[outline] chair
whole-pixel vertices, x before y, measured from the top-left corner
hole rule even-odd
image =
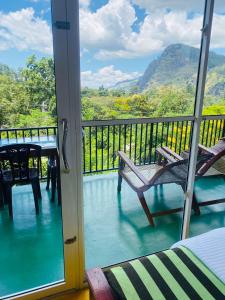
[[[206,162],[198,172],[198,176],[212,175],[216,175],[220,174],[221,175],[225,175],[225,162],[223,157],[225,156],[225,139],[223,138],[219,140],[217,144],[209,148],[206,147],[200,144],[198,145],[199,147],[199,153],[206,154],[212,154],[211,159]]]
[[[209,148],[206,147],[200,144],[198,146],[198,156],[197,160],[195,180],[198,180],[203,177],[214,176],[223,176],[225,180],[225,171],[224,160],[223,158],[225,154],[225,139],[220,139],[217,144]],[[225,199],[210,200],[198,203],[196,198],[195,191],[193,191],[193,204],[197,213],[200,214],[200,207],[203,206],[211,205],[225,202]],[[162,147],[163,150],[167,152],[168,155],[175,157],[179,159],[188,159],[190,153],[186,151],[180,154],[183,156],[178,155],[167,147]]]
[[[148,207],[144,196],[144,192],[154,186],[174,183],[181,186],[184,192],[186,189],[186,185],[188,170],[188,157],[186,160],[166,147],[161,147],[157,148],[158,158],[158,163],[142,167],[141,168],[134,165],[134,164],[127,156],[124,152],[120,151],[118,153],[120,159],[118,175],[118,187],[117,189],[120,194],[121,188],[122,179],[124,179],[137,194],[140,202],[149,221],[150,225],[154,226],[153,218],[159,216],[165,215],[181,211],[184,209],[181,207],[152,213]],[[209,158],[211,155],[202,155],[198,160],[198,169],[200,169]],[[193,200],[192,207],[197,215],[200,214],[199,207],[195,198]]]
[[[39,174],[41,154],[41,146],[32,144],[13,144],[0,147],[0,158],[1,180],[1,184],[4,196],[4,202],[8,203],[9,214],[12,219],[13,217],[12,194],[12,189],[13,185],[18,184],[31,184],[33,192],[36,214],[40,213],[39,212],[39,205],[38,201],[41,196],[40,184],[39,179]]]

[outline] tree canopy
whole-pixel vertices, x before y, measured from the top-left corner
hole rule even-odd
[[[17,127],[46,126],[56,124],[56,103],[55,88],[54,63],[52,58],[44,58],[38,59],[33,55],[27,59],[25,67],[16,72],[5,65],[0,65],[0,127]],[[150,117],[174,116],[183,115],[189,115],[193,114],[194,107],[195,89],[189,82],[186,87],[173,84],[155,86],[141,93],[134,87],[128,91],[121,89],[108,89],[103,86],[95,89],[86,87],[81,89],[82,117],[85,120]],[[204,115],[225,114],[225,99],[224,94],[213,96],[207,94],[204,101]]]

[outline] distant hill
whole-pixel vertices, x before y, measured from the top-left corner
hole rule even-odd
[[[133,87],[138,85],[139,79],[140,78],[134,78],[136,79],[128,80],[120,81],[110,88],[111,89],[122,89],[126,91],[131,89]]]
[[[132,81],[126,81],[125,89],[129,89],[136,85],[139,91],[147,90],[160,85],[166,85],[170,84],[182,86],[195,85],[197,75],[199,55],[199,49],[182,44],[172,44],[167,47],[158,58],[154,60],[149,64],[144,73],[139,79],[134,82]],[[210,52],[209,57],[207,83],[206,89],[209,94],[217,95],[224,94],[225,82],[225,56]],[[123,89],[124,85],[122,82],[116,85]]]

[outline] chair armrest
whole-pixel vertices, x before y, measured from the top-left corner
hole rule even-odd
[[[156,149],[157,152],[169,162],[175,162],[178,160],[176,159],[175,159],[173,155],[168,153],[163,147],[160,147]]]
[[[184,158],[179,155],[175,152],[173,151],[169,148],[165,146],[161,147],[170,155],[174,157],[175,159],[179,160],[183,160]]]
[[[206,152],[210,154],[216,155],[218,153],[216,153],[212,150],[211,149],[204,146],[200,144],[198,146],[200,150]]]
[[[129,167],[142,182],[146,185],[148,185],[149,182],[148,181],[138,169],[134,164],[127,156],[123,151],[118,151],[118,154],[121,160]]]

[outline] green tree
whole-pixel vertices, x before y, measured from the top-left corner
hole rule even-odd
[[[193,95],[188,93],[187,92],[184,88],[175,86],[161,86],[154,91],[151,97],[152,101],[157,101],[158,103],[157,112],[157,116],[163,116],[184,115],[190,113],[193,109],[193,105],[194,99]]]
[[[52,58],[42,58],[38,61],[35,55],[33,55],[28,58],[26,66],[21,72],[21,76],[23,81],[24,81],[24,85],[29,96],[30,102],[32,108],[38,108],[45,111],[50,111],[53,116],[57,115],[56,114],[56,110],[55,87],[54,63]]]
[[[104,88],[103,84],[102,86],[100,86],[98,90],[99,94],[99,96],[108,96],[109,94],[109,93],[108,89]]]
[[[9,75],[0,75],[0,127],[11,127],[9,126],[14,127],[13,118],[14,120],[14,115],[24,114],[24,115],[28,114],[30,108],[29,99],[29,98],[26,92],[23,82],[20,81]]]
[[[29,127],[35,127],[50,126],[54,126],[55,124],[55,119],[47,112],[43,112],[38,109],[33,109],[27,115],[19,114],[15,120],[14,121],[15,126],[20,128]]]
[[[129,102],[128,102],[131,108],[132,108],[132,112],[136,115],[143,116],[149,116],[150,103],[148,97],[144,94],[134,94],[129,98]]]
[[[208,107],[205,107],[203,110],[203,115],[225,115],[225,101],[221,101],[219,104],[215,104]]]

